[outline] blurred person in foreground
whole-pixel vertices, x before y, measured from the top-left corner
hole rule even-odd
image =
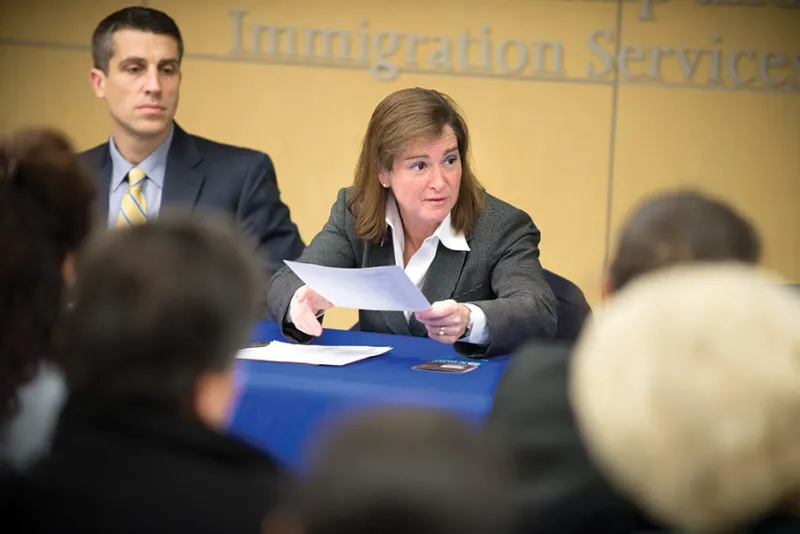
[[[303,506],[305,533],[312,534],[506,534],[510,519],[511,506],[508,465],[502,451],[484,435],[455,415],[431,409],[411,408],[382,408],[364,412],[344,419],[324,436],[310,461],[310,474],[305,483]]]
[[[66,350],[61,360],[70,393],[59,422],[50,456],[33,467],[17,492],[16,515],[23,532],[228,533],[259,533],[263,520],[272,521],[283,505],[282,476],[272,458],[224,434],[235,398],[233,369],[236,353],[247,344],[256,315],[260,275],[240,235],[228,225],[213,219],[166,219],[103,235],[89,246],[79,265],[74,308],[70,316]]]
[[[0,469],[23,471],[40,455],[46,451],[50,436],[66,393],[62,377],[54,360],[62,338],[62,325],[67,291],[74,281],[74,265],[76,254],[90,231],[95,188],[90,176],[79,167],[70,142],[60,133],[47,130],[25,130],[0,143]]]
[[[545,278],[539,259],[540,232],[527,213],[488,194],[472,171],[469,134],[465,120],[453,100],[438,91],[412,87],[394,92],[377,105],[367,126],[352,186],[340,190],[328,221],[298,261],[330,267],[353,268],[399,265],[433,306],[423,312],[359,311],[360,330],[425,337],[453,345],[458,352],[472,357],[511,353],[527,337],[553,338],[556,331],[556,300]],[[289,339],[304,343],[321,334],[323,313],[333,305],[297,277],[287,266],[274,276],[267,298],[271,312]]]
[[[515,354],[498,386],[488,423],[514,451],[520,486],[518,493],[522,519],[519,531],[530,534],[624,533],[651,526],[651,522],[607,484],[591,462],[576,428],[567,393],[567,377],[570,369],[572,345],[568,344],[546,344],[531,342]],[[761,252],[760,238],[753,225],[733,207],[712,197],[693,191],[668,192],[649,198],[636,207],[621,229],[618,246],[606,277],[605,298],[612,300],[614,295],[640,276],[679,264],[726,262],[758,263]]]
[[[748,265],[688,265],[635,280],[593,319],[576,347],[570,385],[576,420],[591,456],[611,483],[660,523],[696,534],[800,532],[800,516],[792,513],[800,502],[800,360],[800,296],[782,286],[780,279]]]

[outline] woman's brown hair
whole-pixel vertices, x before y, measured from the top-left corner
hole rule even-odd
[[[378,177],[380,172],[387,172],[392,169],[395,158],[399,156],[415,141],[421,139],[435,139],[441,135],[445,126],[451,126],[457,139],[459,154],[462,164],[462,173],[459,195],[451,214],[451,223],[455,231],[469,234],[472,230],[483,205],[484,188],[473,173],[470,160],[469,134],[466,122],[458,107],[450,97],[437,91],[419,88],[409,88],[392,93],[378,105],[372,115],[364,137],[352,187],[349,195],[348,208],[356,219],[355,228],[357,237],[372,243],[379,242],[386,233],[385,210],[389,191],[381,186]]]
[[[93,180],[80,166],[69,141],[60,133],[47,130],[25,130],[0,144],[0,430],[12,418],[17,408],[19,388],[35,376],[40,364],[54,357],[57,327],[62,319],[65,283],[62,270],[66,257],[78,249],[90,231],[93,207],[96,192]]]

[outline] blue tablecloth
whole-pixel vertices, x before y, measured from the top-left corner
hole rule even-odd
[[[508,360],[507,356],[493,357],[476,370],[463,374],[455,374],[413,370],[413,365],[437,359],[459,359],[452,347],[427,338],[325,329],[324,334],[313,342],[325,345],[365,345],[394,347],[389,353],[341,367],[321,366],[239,360],[236,367],[242,381],[242,394],[233,419],[231,432],[271,452],[286,466],[293,469],[301,468],[308,449],[322,425],[351,410],[385,404],[423,405],[451,410],[473,420],[481,421],[490,408],[494,389]],[[276,323],[260,323],[254,336],[257,341],[284,340]]]

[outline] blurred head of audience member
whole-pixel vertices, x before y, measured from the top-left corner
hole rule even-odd
[[[305,494],[305,525],[307,534],[467,534],[504,533],[508,524],[510,499],[507,481],[507,466],[499,450],[482,435],[453,415],[437,411],[412,408],[385,408],[358,414],[334,429],[321,444],[313,460]]]
[[[289,517],[275,518],[277,510],[288,512],[281,472],[270,456],[224,433],[235,397],[233,371],[236,353],[248,343],[256,315],[261,278],[249,244],[235,226],[206,214],[201,217],[161,216],[158,220],[102,234],[85,246],[79,259],[73,306],[68,316],[65,349],[59,360],[69,387],[69,396],[59,419],[50,454],[31,468],[16,489],[12,505],[16,521],[28,532],[213,532],[258,532],[264,524],[271,527],[290,525]]]
[[[159,143],[168,135],[178,105],[181,76],[181,65],[184,49],[181,33],[173,19],[159,10],[140,6],[133,6],[116,11],[101,21],[95,30],[92,39],[93,67],[90,72],[90,81],[94,92],[97,97],[105,100],[112,120],[112,131],[117,141],[123,141],[126,145],[132,140],[138,140],[150,146],[154,139]]]
[[[175,218],[110,233],[87,246],[84,261],[80,263],[74,310],[71,316],[69,342],[63,365],[72,397],[105,403],[145,400],[169,411],[198,418],[209,427],[222,428],[234,397],[233,365],[237,351],[247,344],[257,312],[257,297],[261,281],[253,259],[248,254],[249,247],[231,226],[215,220],[209,222]]]
[[[449,214],[454,231],[467,234],[472,230],[483,204],[484,190],[471,168],[470,140],[467,124],[455,102],[448,96],[437,91],[420,88],[409,88],[394,92],[383,100],[374,111],[367,128],[356,169],[354,182],[349,197],[349,208],[356,218],[356,233],[359,238],[371,242],[379,242],[386,234],[386,207],[391,193],[396,201],[406,234],[428,230],[430,235]],[[430,173],[436,174],[435,193],[430,191]]]
[[[69,141],[59,133],[46,130],[28,130],[20,132],[0,145],[0,443],[4,429],[20,411],[19,392],[21,387],[35,378],[41,370],[42,365],[56,355],[66,287],[73,282],[75,254],[90,231],[95,190],[92,179],[79,166]]]
[[[728,532],[746,527],[800,500],[800,298],[771,276],[740,263],[681,266],[644,276],[616,295],[606,308],[596,314],[576,348],[571,380],[572,403],[588,449],[609,480],[655,518],[668,525],[698,533]],[[748,257],[746,246],[739,254]]]
[[[757,231],[743,215],[724,202],[694,191],[682,191],[653,196],[642,203],[627,220],[620,233],[616,254],[611,263],[606,282],[605,293],[609,295],[621,289],[637,276],[664,267],[686,263],[732,261],[754,264],[760,260],[761,244]]]

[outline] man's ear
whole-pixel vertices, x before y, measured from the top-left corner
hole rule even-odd
[[[62,263],[62,277],[66,286],[71,287],[75,284],[76,278],[76,258],[74,253],[68,253],[65,257]]]
[[[223,371],[202,373],[196,378],[194,397],[194,409],[196,414],[208,427],[223,431],[227,428],[231,414],[231,407],[235,401],[234,368]]]
[[[105,98],[106,74],[99,69],[93,68],[90,71],[90,84],[94,93],[97,98]]]
[[[278,509],[268,514],[263,520],[261,524],[261,534],[303,534],[302,523],[297,514],[288,510]]]
[[[602,296],[602,300],[605,301],[609,299],[613,296],[614,292],[612,276],[608,270],[606,270],[603,276],[602,290],[601,291]]]

